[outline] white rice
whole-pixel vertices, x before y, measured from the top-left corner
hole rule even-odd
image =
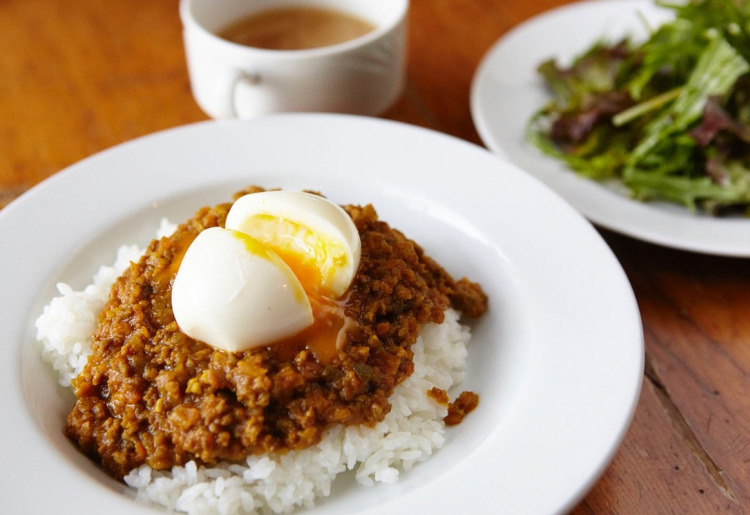
[[[226,463],[209,469],[191,462],[182,467],[174,467],[169,471],[156,471],[145,465],[133,470],[124,481],[136,490],[136,497],[145,503],[192,514],[285,513],[299,507],[312,509],[316,498],[329,496],[333,480],[341,473],[351,470],[359,484],[370,486],[379,483],[395,483],[401,472],[424,460],[444,444],[446,408],[426,395],[434,386],[446,390],[463,379],[469,330],[459,323],[457,311],[448,310],[443,324],[425,324],[414,347],[414,373],[395,389],[390,400],[392,409],[385,419],[373,428],[354,426],[332,428],[318,445],[304,450],[278,455],[251,456],[241,463]],[[64,283],[57,284],[60,296],[53,299],[36,322],[43,358],[52,364],[61,385],[71,387],[71,381],[82,369],[90,352],[90,339],[96,327],[96,317],[106,302],[110,286],[131,261],[137,261],[143,250],[133,246],[123,246],[118,250],[116,262],[110,267],[102,266],[87,287],[77,292]],[[163,221],[158,236],[170,233],[175,227]]]

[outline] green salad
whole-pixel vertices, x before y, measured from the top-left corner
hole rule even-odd
[[[652,30],[647,40],[636,42],[629,38],[613,43],[598,42],[582,54],[568,67],[562,67],[554,60],[543,62],[538,69],[552,95],[550,103],[537,112],[529,123],[528,138],[544,152],[563,160],[577,173],[597,180],[616,179],[623,183],[634,198],[641,200],[664,200],[717,215],[738,211],[750,216],[750,33],[750,0],[694,0],[676,5],[656,0],[657,5],[674,10],[674,20]]]

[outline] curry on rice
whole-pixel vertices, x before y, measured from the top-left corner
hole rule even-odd
[[[360,265],[343,307],[346,317],[357,322],[347,330],[345,344],[336,350],[307,344],[303,338],[237,353],[218,350],[181,332],[174,318],[170,302],[171,285],[187,247],[204,228],[222,226],[232,203],[203,208],[168,237],[153,241],[140,261],[132,264],[114,284],[93,338],[92,353],[81,374],[72,381],[77,401],[67,420],[65,434],[114,476],[120,478],[145,463],[156,469],[165,469],[194,460],[207,465],[241,459],[251,454],[299,449],[318,443],[326,429],[336,424],[373,426],[388,414],[390,393],[413,371],[411,348],[423,323],[441,323],[445,309],[450,306],[470,317],[480,316],[487,308],[487,298],[480,286],[466,279],[455,280],[416,244],[378,218],[373,206],[344,206],[360,233],[362,248]],[[450,411],[454,424],[476,405],[476,395],[465,395]],[[448,402],[446,397],[432,393],[442,403]],[[257,192],[258,187],[240,193]]]

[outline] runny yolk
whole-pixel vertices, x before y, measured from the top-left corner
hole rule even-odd
[[[306,348],[313,352],[319,362],[325,364],[329,363],[337,356],[340,349],[346,341],[346,333],[354,321],[344,316],[343,303],[320,297],[310,299],[313,311],[314,324],[291,337],[276,343],[272,346],[278,358],[283,361],[291,360],[301,349]]]
[[[329,298],[321,286],[322,280],[322,274],[315,259],[292,249],[283,247],[275,247],[275,251],[292,270],[298,278],[310,301],[313,312],[314,321],[312,325],[292,337],[273,345],[279,358],[286,361],[293,358],[299,350],[306,347],[313,352],[320,363],[329,363],[334,359],[345,342],[347,332],[354,321],[345,317],[343,306],[345,302]]]
[[[317,293],[320,289],[322,281],[322,275],[315,260],[291,249],[277,247],[273,249],[285,263],[290,267],[297,277],[302,285],[304,290],[309,294]]]

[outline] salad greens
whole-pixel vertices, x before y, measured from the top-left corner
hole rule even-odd
[[[562,160],[579,174],[597,180],[612,179],[622,181],[634,198],[641,200],[666,200],[714,214],[740,210],[750,217],[750,0],[692,0],[677,5],[657,0],[657,5],[674,10],[675,19],[654,30],[645,42],[636,43],[629,38],[613,44],[598,41],[567,67],[560,67],[554,59],[542,63],[538,69],[552,95],[550,103],[537,112],[529,123],[528,138],[543,151]]]

